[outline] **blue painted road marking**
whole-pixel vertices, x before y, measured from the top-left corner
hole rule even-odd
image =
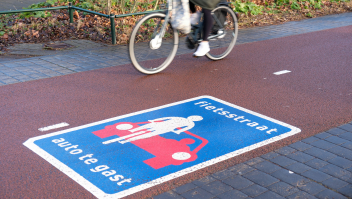
[[[295,134],[300,132],[300,129],[276,120],[251,111],[210,96],[203,96],[186,100],[97,122],[82,126],[32,138],[23,143],[28,147],[81,185],[98,198],[120,198],[137,192],[230,158]]]

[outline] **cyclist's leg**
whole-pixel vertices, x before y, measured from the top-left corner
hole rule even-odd
[[[203,7],[202,11],[203,15],[203,29],[202,40],[203,40],[199,45],[196,52],[194,54],[195,57],[203,56],[210,51],[209,42],[208,38],[213,25],[213,19],[211,14],[211,10],[205,9]]]
[[[211,14],[211,10],[203,9],[202,8],[203,18],[203,33],[202,40],[205,41],[209,41],[208,38],[213,25],[213,18]]]

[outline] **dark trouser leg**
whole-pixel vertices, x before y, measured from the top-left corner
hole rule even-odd
[[[211,10],[203,9],[202,8],[203,16],[203,41],[208,41],[208,37],[210,33],[211,29],[213,25],[213,19],[211,14]]]

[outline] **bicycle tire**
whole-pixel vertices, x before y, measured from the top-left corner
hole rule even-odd
[[[230,7],[226,6],[219,6],[212,10],[213,18],[215,15],[215,13],[220,12],[226,12],[225,26],[224,29],[225,33],[223,38],[217,37],[212,40],[209,40],[209,45],[211,50],[205,56],[212,60],[219,60],[224,58],[231,52],[234,47],[237,40],[238,32],[238,23],[236,15],[232,9]],[[217,23],[216,19],[213,24]],[[224,45],[219,45],[222,43]]]
[[[157,49],[152,49],[151,44],[152,39],[157,35],[157,33],[161,28],[166,15],[163,13],[153,13],[148,15],[147,15],[137,22],[134,28],[131,33],[129,43],[129,53],[131,61],[135,69],[140,72],[144,74],[153,74],[158,73],[162,71],[167,68],[174,58],[176,54],[179,42],[178,33],[177,31],[173,29],[169,22],[167,28],[165,35],[162,39],[161,46]],[[165,49],[167,44],[169,48],[169,53]],[[148,58],[146,57],[152,54],[155,54]],[[171,36],[171,39],[167,38]],[[155,28],[153,26],[156,24]],[[157,24],[154,22],[157,21]]]

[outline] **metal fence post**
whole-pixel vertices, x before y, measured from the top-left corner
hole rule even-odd
[[[69,2],[68,9],[69,13],[70,23],[73,23],[73,13],[72,2]]]
[[[116,35],[115,26],[115,22],[114,18],[115,20],[115,16],[114,14],[110,14],[111,31],[112,40],[112,44],[116,44]]]

